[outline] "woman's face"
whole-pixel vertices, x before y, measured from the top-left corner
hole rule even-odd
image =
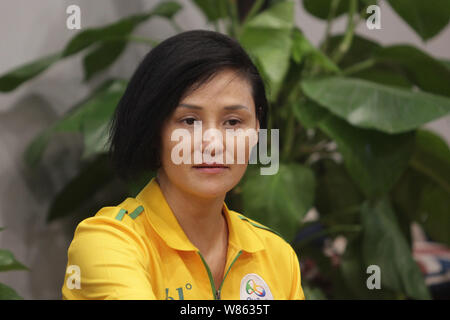
[[[239,182],[246,170],[251,149],[257,142],[244,137],[245,145],[239,145],[237,137],[227,139],[226,130],[247,129],[256,133],[259,129],[253,98],[251,92],[251,85],[232,70],[227,69],[216,74],[211,80],[181,99],[179,104],[163,125],[161,134],[162,142],[160,176],[164,175],[168,181],[184,191],[200,197],[209,198],[223,196]],[[212,164],[213,159],[223,159],[215,162],[222,163],[225,168],[213,169],[197,168],[202,164]],[[176,137],[175,141],[171,141],[172,134],[178,129],[185,129],[189,133],[190,139]],[[199,120],[201,124],[201,135],[199,140],[194,140],[194,124],[199,124]],[[213,137],[204,134],[209,128],[217,134]],[[190,159],[190,163],[183,162],[178,164],[176,158]],[[208,159],[205,155],[207,153],[213,157]],[[200,163],[194,162],[200,156]],[[242,152],[240,160],[238,152]]]

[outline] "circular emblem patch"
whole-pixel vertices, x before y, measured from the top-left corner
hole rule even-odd
[[[241,281],[240,288],[240,300],[273,300],[272,294],[266,282],[258,275],[254,273],[252,273],[244,276]]]

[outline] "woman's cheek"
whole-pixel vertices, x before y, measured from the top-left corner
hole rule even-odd
[[[225,142],[226,148],[226,153],[228,161],[232,159],[232,163],[240,165],[248,163],[252,149],[256,145],[258,137],[256,130],[249,129],[249,131],[243,130],[243,133],[233,137],[233,138],[228,137]]]

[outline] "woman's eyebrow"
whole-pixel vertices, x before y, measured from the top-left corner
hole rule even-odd
[[[184,107],[192,109],[203,109],[202,107],[195,105],[185,104],[181,104],[178,106],[183,107]]]
[[[238,105],[233,105],[225,106],[224,109],[229,110],[246,109],[249,111],[248,107],[247,107],[243,105],[237,104]],[[184,104],[180,104],[179,106],[193,109],[203,109],[203,107],[196,105],[186,104],[182,103]]]

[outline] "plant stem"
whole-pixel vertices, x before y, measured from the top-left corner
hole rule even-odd
[[[239,31],[239,23],[237,7],[236,0],[228,0],[227,3],[227,7],[228,13],[230,17],[230,28],[229,33],[230,31],[230,36],[236,39],[238,37]]]
[[[331,31],[335,15],[340,2],[340,0],[332,0],[331,4],[330,5],[330,11],[327,20],[327,25],[325,33],[325,38],[322,49],[323,52],[326,53],[331,34]]]
[[[177,23],[175,20],[171,19],[170,20],[169,19],[170,23],[177,33],[180,33],[184,31]]]
[[[220,32],[220,30],[219,25],[217,20],[213,22],[214,29],[216,32]]]
[[[288,159],[291,152],[294,136],[295,117],[293,116],[288,116],[288,121],[286,129],[286,135],[285,144],[283,147],[283,157],[286,161]],[[291,103],[290,106],[291,108]]]
[[[355,27],[357,26],[364,17],[364,16],[366,13],[367,6],[363,6],[363,8],[356,17],[355,20]]]
[[[326,215],[329,216],[347,216],[356,215],[360,213],[361,208],[361,204],[357,204],[355,205],[351,205],[340,210],[334,211]],[[326,218],[320,218],[323,220],[325,219],[326,221]]]
[[[450,194],[450,185],[448,181],[440,176],[435,174],[434,172],[422,164],[414,158],[412,158],[410,162],[411,167],[425,175],[435,182],[437,184],[441,186],[446,192]]]
[[[350,0],[349,11],[347,26],[346,31],[344,37],[332,56],[332,59],[337,65],[340,61],[350,48],[352,43],[355,29],[355,24],[354,17],[357,7],[357,0]]]
[[[342,71],[341,74],[345,76],[353,74],[370,68],[376,64],[376,59],[372,58],[370,58],[354,65]]]
[[[293,106],[292,102],[300,99],[302,94],[299,88],[293,88],[289,95],[287,99],[287,105],[284,106],[288,108],[286,132],[286,139],[284,139],[283,154],[283,159],[288,160],[290,156],[295,135],[295,129],[296,119],[293,114],[292,110]]]
[[[264,0],[256,0],[253,4],[252,8],[250,10],[244,19],[242,23],[243,25],[248,21],[250,20],[257,14],[264,3]]]
[[[153,47],[158,45],[159,43],[159,41],[144,37],[140,36],[133,35],[129,35],[125,37],[127,39],[134,42],[148,44],[146,45],[150,45]]]

